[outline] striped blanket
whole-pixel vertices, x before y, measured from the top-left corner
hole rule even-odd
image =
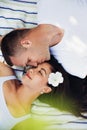
[[[0,0],[0,35],[4,35],[12,30],[16,28],[25,28],[23,27],[31,28],[36,26],[37,24],[37,0]]]

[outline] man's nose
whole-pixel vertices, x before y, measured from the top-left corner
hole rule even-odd
[[[31,66],[37,67],[38,63],[36,62],[32,62],[28,64]]]

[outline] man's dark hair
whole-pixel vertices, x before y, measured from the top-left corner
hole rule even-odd
[[[14,56],[21,50],[23,50],[23,48],[20,43],[21,39],[24,38],[29,31],[31,29],[16,29],[18,30],[14,30],[4,36],[1,42],[1,50],[4,58],[8,65],[12,66],[13,65],[9,57],[10,56]]]

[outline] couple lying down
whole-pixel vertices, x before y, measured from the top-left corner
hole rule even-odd
[[[52,55],[50,60],[45,62],[38,65],[38,67],[27,68],[26,71],[26,72],[23,76],[21,82],[17,79],[14,73],[14,72],[9,66],[2,63],[0,63],[0,105],[0,129],[8,130],[10,129],[19,122],[26,119],[31,117],[31,115],[30,113],[32,108],[32,104],[37,98],[42,102],[48,104],[53,107],[64,111],[68,111],[76,116],[80,116],[84,117],[85,116],[81,114],[84,112],[87,112],[87,106],[86,108],[87,100],[87,79],[85,79],[80,83],[76,84],[76,87],[75,85],[73,90],[72,87],[72,76],[67,73],[53,56]],[[79,81],[78,77],[77,80]],[[5,125],[4,123],[5,121]]]

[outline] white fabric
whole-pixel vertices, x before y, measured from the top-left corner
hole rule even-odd
[[[73,115],[67,112],[61,111],[55,108],[54,108],[47,104],[41,102],[37,99],[33,104],[32,106],[31,113],[31,114],[33,118],[42,120],[50,122],[50,124],[57,124],[55,123],[61,124],[66,123],[70,121],[76,121],[77,119],[78,118]]]
[[[53,53],[60,63],[62,64],[66,71],[73,75],[77,76],[84,79],[87,74],[87,28],[86,30],[87,22],[87,14],[86,16],[87,8],[87,1],[85,0],[39,0],[38,5],[38,23],[41,24],[45,23],[52,24],[59,26],[63,28],[65,32],[64,36],[61,42],[57,45],[51,48],[52,53]]]
[[[16,118],[11,115],[7,107],[5,99],[3,93],[3,83],[8,80],[15,79],[17,78],[14,76],[7,76],[5,77],[0,77],[0,130],[11,130],[12,127],[19,122],[24,120],[25,119],[29,118],[30,116],[30,114],[19,118]]]
[[[55,108],[54,108],[47,104],[41,102],[37,99],[33,104],[32,106],[31,113],[32,118],[38,120],[36,119],[40,120],[45,121],[49,124],[48,125],[45,130],[86,130],[87,128],[87,119],[84,119],[80,117],[79,118],[75,116],[68,112],[61,111]]]

